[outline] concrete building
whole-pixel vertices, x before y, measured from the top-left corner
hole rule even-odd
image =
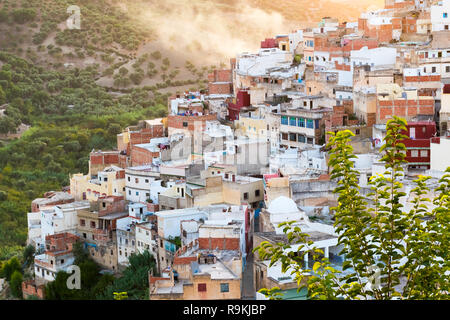
[[[77,225],[78,221],[77,216],[78,210],[86,209],[90,207],[89,201],[77,201],[69,203],[46,207],[42,206],[40,212],[32,212],[27,214],[28,226],[28,238],[27,243],[33,245],[38,250],[44,250],[46,236],[62,233],[76,233]]]
[[[98,172],[96,176],[84,175],[80,173],[71,175],[70,178],[70,193],[74,196],[76,201],[84,200],[97,201],[100,197],[109,196],[123,196],[125,192],[125,170],[115,166],[110,166],[101,171]]]
[[[450,28],[450,19],[449,15],[450,11],[450,0],[442,0],[432,5],[430,10],[431,10],[432,31],[434,32],[445,31],[449,32]]]
[[[298,209],[294,201],[288,197],[281,196],[271,202],[267,210],[263,210],[260,216],[260,232],[255,233],[254,238],[254,243],[257,247],[261,242],[266,241],[273,244],[278,243],[288,243],[287,237],[283,232],[283,228],[278,227],[280,223],[290,221],[295,221],[294,226],[300,227],[303,233],[308,234],[307,241],[312,241],[314,245],[307,245],[299,250],[308,252],[304,258],[304,267],[310,269],[314,262],[312,255],[309,251],[312,247],[321,248],[324,252],[324,256],[333,261],[339,262],[340,260],[338,256],[340,249],[337,244],[338,237],[334,230],[333,226],[317,223],[310,222],[306,214]],[[255,290],[257,291],[263,288],[269,288],[278,287],[283,290],[297,288],[298,284],[290,272],[282,272],[280,263],[269,266],[271,260],[262,260],[257,253],[255,255],[254,268]],[[292,244],[288,251],[298,252],[300,244]]]
[[[38,286],[55,280],[56,274],[60,271],[66,271],[74,262],[75,258],[72,251],[74,244],[79,241],[79,237],[70,233],[60,233],[58,234],[50,235],[45,238],[45,252],[42,254],[36,255],[34,261],[34,270],[35,284]]]
[[[133,202],[146,202],[150,199],[157,204],[158,202],[157,192],[161,192],[166,189],[161,186],[161,181],[157,179],[159,179],[160,175],[158,167],[151,165],[142,165],[144,166],[129,167],[125,169],[125,196],[126,200]]]
[[[450,148],[450,139],[446,137],[440,137],[431,139],[430,148],[430,171],[440,172],[440,174],[444,173],[449,166],[450,168],[450,159],[448,156]]]
[[[241,299],[241,259],[238,250],[203,250],[199,249],[198,242],[194,242],[189,245],[181,248],[176,252],[174,261],[173,268],[168,268],[162,273],[162,277],[155,277],[149,274],[149,300],[218,300],[222,299],[231,300],[236,300]]]
[[[61,204],[70,203],[74,201],[75,201],[74,196],[71,194],[67,192],[57,191],[59,192],[51,191],[50,191],[45,193],[43,198],[38,198],[34,199],[31,203],[31,212],[39,212],[41,207],[43,207]]]
[[[105,197],[100,199],[96,202],[92,202],[90,208],[78,211],[78,222],[77,233],[84,242],[93,260],[98,263],[102,267],[115,272],[118,270],[118,257],[116,237],[117,224],[117,220],[128,216],[125,206],[125,200],[121,197]]]

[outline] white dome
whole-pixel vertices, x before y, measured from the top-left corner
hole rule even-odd
[[[271,202],[267,210],[271,214],[284,214],[300,212],[295,202],[290,198],[284,196],[280,196],[272,201]]]

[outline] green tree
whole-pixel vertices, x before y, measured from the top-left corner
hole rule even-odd
[[[11,292],[14,297],[18,298],[22,298],[22,287],[23,277],[21,272],[16,270],[16,271],[12,274],[10,282]]]
[[[0,86],[0,105],[4,105],[2,104],[6,103],[6,95],[4,91],[3,90],[2,86]]]
[[[34,258],[35,250],[34,246],[30,245],[29,245],[25,247],[23,254],[23,259],[26,265],[29,266],[33,262]]]
[[[144,251],[142,254],[132,254],[129,258],[129,266],[124,271],[122,277],[115,279],[113,283],[105,288],[102,294],[98,295],[97,299],[102,299],[111,300],[115,298],[115,293],[127,293],[127,298],[132,299],[145,299],[148,295],[148,274],[151,269],[155,274],[156,270],[156,263],[154,257],[148,251]]]
[[[2,268],[0,271],[0,272],[1,277],[7,278],[5,279],[10,282],[12,274],[17,271],[21,272],[21,267],[19,259],[16,257],[14,257],[10,259],[10,260],[3,264]]]
[[[416,186],[412,191],[413,197],[413,208],[409,211],[405,211],[400,201],[405,195],[402,180],[406,149],[402,142],[406,137],[406,121],[396,116],[386,124],[387,132],[383,146],[380,150],[386,171],[381,175],[370,177],[371,193],[366,197],[361,194],[359,184],[358,173],[354,168],[354,158],[353,149],[349,143],[353,133],[348,130],[328,134],[332,136],[328,145],[331,149],[330,154],[331,178],[337,181],[337,186],[334,191],[338,196],[338,206],[333,209],[335,216],[335,230],[339,235],[338,242],[343,248],[340,254],[346,256],[342,268],[347,271],[345,275],[331,266],[329,260],[323,257],[323,251],[314,247],[312,243],[307,241],[307,235],[291,222],[281,224],[288,238],[288,244],[272,244],[265,242],[255,249],[263,259],[270,259],[270,266],[280,261],[283,272],[292,272],[300,288],[307,287],[309,299],[377,299],[384,300],[397,298],[404,299],[448,299],[449,286],[448,275],[449,270],[450,180],[450,167],[440,180],[433,200],[424,197],[429,189],[426,183],[429,177],[419,176],[414,182]],[[308,252],[313,255],[314,263],[312,270],[303,267],[303,258]],[[265,289],[260,291],[271,298],[275,298],[276,290]],[[290,250],[294,244],[301,244],[297,252]],[[428,209],[431,202],[436,206],[433,210]]]

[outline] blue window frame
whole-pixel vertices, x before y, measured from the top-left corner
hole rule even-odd
[[[220,286],[220,291],[223,292],[229,292],[229,284],[227,283],[221,283]]]
[[[301,127],[305,127],[305,119],[303,118],[298,118],[298,126]]]
[[[289,121],[289,125],[292,126],[296,126],[296,118],[294,117],[290,117]]]
[[[315,121],[315,127],[316,129],[319,128],[319,121],[317,118]]]
[[[286,116],[282,116],[281,119],[281,124],[284,125],[288,125],[288,118]]]
[[[312,119],[307,119],[307,126],[305,127],[312,129],[314,129],[314,123]]]

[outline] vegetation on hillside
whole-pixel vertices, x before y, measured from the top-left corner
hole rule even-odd
[[[0,118],[0,131],[14,132],[16,124],[23,122],[32,126],[20,139],[9,142],[0,142],[0,245],[5,251],[5,246],[25,245],[27,232],[26,214],[30,208],[30,201],[50,190],[59,190],[62,186],[67,185],[70,173],[82,172],[86,173],[89,153],[93,149],[110,149],[115,147],[117,133],[123,128],[145,118],[166,116],[166,96],[143,89],[134,89],[126,94],[112,95],[103,88],[95,84],[97,73],[95,67],[82,70],[74,69],[63,72],[52,71],[35,65],[8,53],[0,52],[0,90],[3,103],[7,104],[5,115]]]

